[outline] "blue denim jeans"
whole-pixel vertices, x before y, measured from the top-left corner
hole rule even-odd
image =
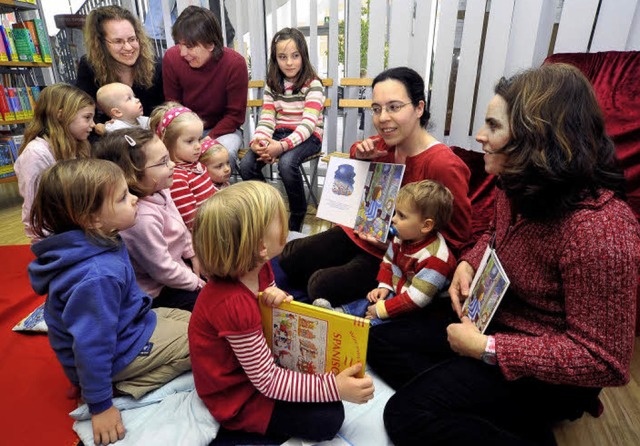
[[[278,160],[278,171],[283,182],[288,199],[291,215],[289,229],[299,231],[305,214],[307,210],[307,203],[302,175],[299,168],[304,159],[320,151],[322,144],[318,137],[312,136],[299,145],[281,155]],[[265,181],[262,170],[266,163],[259,160],[255,152],[249,150],[240,163],[240,174],[243,180],[258,180]],[[288,129],[277,129],[273,135],[273,140],[280,140],[285,138],[293,132]],[[296,224],[291,225],[294,219]]]
[[[361,298],[343,305],[340,308],[345,312],[343,313],[360,317],[364,317],[366,313],[368,307],[374,304],[365,298]],[[391,321],[388,319],[383,319],[375,318],[370,320],[370,325],[373,326],[386,323]],[[386,300],[396,297],[392,292]]]

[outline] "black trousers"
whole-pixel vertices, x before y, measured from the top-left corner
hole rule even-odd
[[[293,240],[286,244],[279,260],[281,268],[286,273],[291,284],[298,288],[307,289],[310,299],[325,298],[334,306],[341,305],[363,297],[377,285],[376,277],[381,263],[381,259],[363,250],[350,239],[341,228],[335,227],[325,231],[311,236]]]

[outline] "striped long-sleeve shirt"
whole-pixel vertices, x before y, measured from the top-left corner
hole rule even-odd
[[[271,138],[275,129],[282,128],[289,129],[293,131],[290,135],[281,140],[287,150],[291,150],[309,138],[313,135],[322,141],[323,127],[324,87],[319,79],[313,79],[304,85],[299,92],[293,93],[293,83],[285,80],[284,85],[284,94],[275,94],[268,86],[264,89],[262,109],[259,122],[254,135],[254,140],[260,137],[267,137]]]
[[[380,318],[395,317],[399,315],[425,306],[431,302],[436,295],[448,285],[456,265],[456,261],[445,240],[440,233],[436,233],[419,242],[411,244],[403,243],[397,236],[389,246],[380,267],[378,275],[379,287],[387,288],[397,295],[392,298],[376,302],[376,310]]]
[[[226,428],[264,433],[268,426],[276,399],[300,402],[321,402],[336,401],[340,400],[335,376],[331,374],[304,374],[284,369],[276,365],[274,357],[266,342],[262,329],[261,316],[255,295],[240,282],[212,278],[202,290],[195,307],[189,325],[189,340],[192,365],[197,392],[215,419]],[[274,283],[271,267],[267,263],[259,272],[259,289],[263,290]]]
[[[176,164],[173,176],[173,182],[170,189],[172,198],[187,227],[191,230],[197,210],[204,201],[215,193],[216,190],[206,168],[199,162],[193,163]]]

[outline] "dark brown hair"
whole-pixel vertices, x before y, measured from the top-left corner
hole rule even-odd
[[[213,44],[214,48],[212,54],[215,61],[222,57],[224,44],[221,27],[214,13],[208,9],[195,6],[188,6],[178,17],[172,27],[172,37],[176,43],[188,46],[195,46],[199,44],[205,45],[209,45]]]
[[[111,161],[118,165],[122,170],[130,192],[138,197],[144,197],[150,195],[152,191],[145,189],[141,183],[145,173],[145,166],[147,161],[147,157],[143,147],[157,137],[154,133],[149,130],[138,128],[116,130],[108,133],[100,139],[94,148],[94,157]],[[132,140],[134,145],[130,144]]]
[[[620,197],[624,196],[624,179],[616,157],[613,143],[605,131],[604,119],[591,84],[579,69],[567,64],[548,64],[538,68],[526,70],[508,79],[502,78],[495,87],[495,93],[503,98],[507,104],[511,134],[511,140],[501,151],[507,155],[504,171],[500,175],[501,185],[511,200],[517,212],[530,219],[541,220],[560,217],[580,207],[580,203],[589,196],[596,197],[599,189],[610,189]]]
[[[297,93],[308,83],[314,79],[320,79],[315,71],[310,61],[308,48],[304,35],[297,28],[283,28],[274,35],[271,43],[267,74],[267,84],[273,93],[284,94],[284,81],[285,77],[278,66],[277,55],[277,43],[286,40],[293,40],[302,59],[302,65],[293,86],[293,92]]]

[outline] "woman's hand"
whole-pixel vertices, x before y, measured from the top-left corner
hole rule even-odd
[[[473,267],[467,261],[461,261],[457,267],[454,274],[449,290],[452,306],[458,317],[462,317],[462,303],[468,298],[471,284],[475,271]]]
[[[278,307],[283,302],[290,302],[293,300],[293,296],[289,295],[284,291],[274,286],[272,286],[258,293],[258,298],[261,299],[264,304],[271,307]]]
[[[384,243],[379,241],[374,237],[368,234],[364,234],[358,231],[354,231],[354,232],[360,239],[365,241],[372,245],[378,249],[387,251],[386,250],[389,242]]]
[[[488,336],[482,334],[469,318],[463,316],[461,323],[450,324],[447,328],[448,341],[452,350],[461,355],[470,357],[481,360],[481,356],[485,349],[488,341]]]
[[[122,421],[120,412],[115,406],[111,406],[110,408],[97,414],[93,414],[91,417],[94,440],[95,445],[107,445],[123,439],[125,436],[125,429]]]
[[[387,154],[387,151],[380,151],[376,149],[376,143],[372,138],[368,138],[356,144],[356,148],[355,157],[358,159],[373,159],[378,158]]]
[[[359,404],[365,403],[373,398],[375,389],[372,379],[368,374],[361,378],[355,376],[363,367],[361,363],[358,363],[345,369],[336,376],[336,382],[341,400]]]

